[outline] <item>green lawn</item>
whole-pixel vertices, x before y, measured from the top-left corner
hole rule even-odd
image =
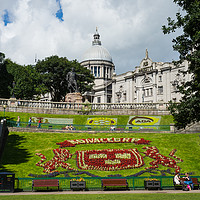
[[[34,153],[42,153],[47,157],[47,161],[53,158],[53,149],[58,148],[57,142],[62,142],[68,139],[100,138],[108,138],[115,137],[119,138],[123,137],[130,138],[142,138],[153,141],[149,146],[156,146],[161,154],[168,156],[173,149],[177,149],[176,156],[181,158],[183,162],[177,164],[181,167],[181,172],[192,172],[195,176],[200,176],[200,164],[199,160],[200,154],[200,139],[199,134],[192,134],[148,133],[100,133],[95,134],[79,133],[42,133],[20,132],[10,132],[5,149],[0,170],[5,171],[14,172],[17,177],[28,177],[29,173],[43,175],[43,168],[36,166],[36,163],[41,159]],[[73,155],[77,150],[110,149],[126,149],[137,148],[143,157],[144,156],[142,148],[148,145],[138,145],[127,143],[114,143],[105,144],[88,144],[78,145],[75,147],[67,147]],[[132,175],[150,166],[152,159],[148,157],[144,157],[145,164],[142,168],[113,171],[112,172],[106,171],[102,171],[88,170],[88,172],[104,177],[109,175],[120,174],[123,176],[127,176]],[[76,157],[74,154],[71,159],[67,161],[73,167],[78,169],[76,165]],[[160,164],[158,170],[166,170],[168,169]],[[61,171],[65,171],[63,168],[57,168]],[[142,176],[150,176],[147,173]],[[171,172],[175,172],[173,168]],[[70,176],[74,176],[73,174],[69,174]],[[160,175],[159,173],[155,175]]]
[[[19,200],[33,200],[37,199],[44,200],[66,200],[64,199],[75,200],[77,199],[82,200],[124,200],[122,199],[131,200],[189,200],[187,199],[195,200],[199,200],[200,198],[200,194],[184,193],[182,194],[88,194],[77,194],[57,195],[23,195],[17,196],[19,195],[12,196],[14,195],[8,196],[0,196],[0,199],[3,200],[14,200],[12,199]]]
[[[7,120],[16,121],[17,121],[17,117],[20,116],[21,120],[21,122],[28,122],[29,117],[40,117],[59,118],[73,118],[74,120],[74,124],[79,125],[85,125],[87,120],[87,118],[101,117],[116,118],[117,118],[117,124],[120,125],[126,125],[129,118],[129,115],[114,115],[110,116],[88,115],[62,115],[48,114],[30,113],[23,113],[11,112],[7,112],[5,113]],[[160,126],[161,125],[170,125],[172,122],[173,124],[173,117],[170,115],[164,115],[166,116],[161,116]],[[0,119],[3,118],[4,114],[4,112],[0,112]]]

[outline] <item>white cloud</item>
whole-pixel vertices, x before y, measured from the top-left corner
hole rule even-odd
[[[2,16],[3,10],[7,9],[11,15],[13,23],[4,26],[2,19],[0,22],[0,51],[5,53],[6,57],[10,58],[14,61],[20,64],[33,64],[35,53],[40,60],[52,55],[64,56],[71,60],[74,59],[80,59],[82,54],[90,47],[93,39],[93,34],[97,25],[101,37],[102,45],[107,48],[112,56],[118,74],[128,71],[133,70],[135,66],[139,65],[144,56],[146,47],[148,48],[150,57],[155,61],[171,61],[177,58],[177,54],[172,51],[172,36],[164,36],[161,30],[162,25],[167,23],[167,17],[170,16],[174,17],[178,9],[174,3],[170,0],[113,0],[60,0],[63,12],[63,23],[55,17],[57,10],[59,10],[59,6],[56,0],[0,0],[0,13]]]

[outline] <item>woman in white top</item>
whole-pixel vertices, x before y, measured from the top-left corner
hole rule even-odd
[[[176,172],[174,177],[174,181],[176,185],[183,185],[183,181],[181,180],[178,172]]]

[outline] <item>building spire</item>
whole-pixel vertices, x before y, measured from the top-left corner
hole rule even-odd
[[[150,58],[148,56],[148,50],[146,48],[146,52],[145,59],[146,59]]]
[[[98,30],[96,26],[96,31],[94,35],[93,34],[94,39],[92,43],[92,45],[101,45],[100,36],[98,32]]]

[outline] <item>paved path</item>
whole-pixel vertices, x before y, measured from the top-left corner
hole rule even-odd
[[[181,193],[200,193],[200,190],[185,191],[179,190],[132,190],[130,191],[61,191],[37,192],[24,192],[6,193],[0,193],[0,196],[7,195],[14,195],[12,196],[19,195],[50,195],[73,194],[87,195],[88,194],[122,194],[132,194],[136,193],[139,194],[143,193],[144,194],[155,193],[159,193],[163,194],[166,193],[170,194]]]

